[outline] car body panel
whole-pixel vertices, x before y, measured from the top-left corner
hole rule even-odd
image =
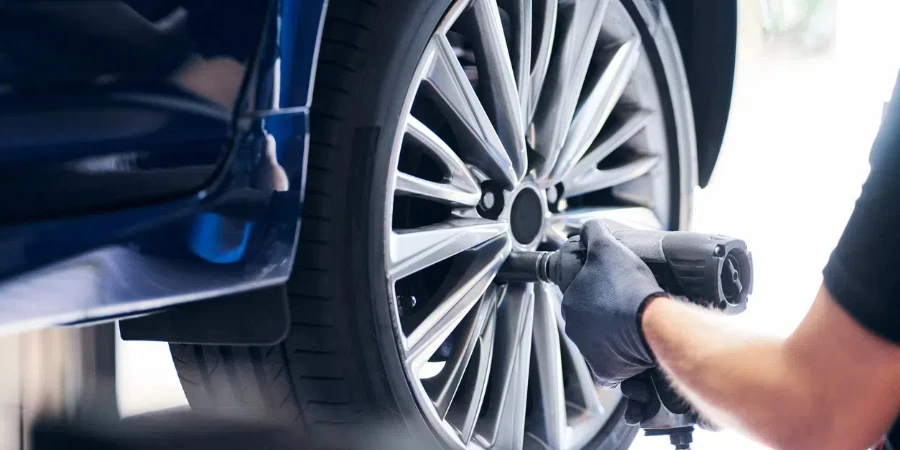
[[[240,64],[212,55],[193,56],[181,66],[181,72],[143,80],[103,78],[90,70],[89,82],[43,78],[33,87],[28,80],[0,70],[0,111],[0,130],[19,130],[0,135],[0,170],[10,173],[0,181],[5,189],[0,211],[0,311],[0,331],[14,331],[42,326],[100,320],[140,314],[175,304],[225,295],[284,282],[290,273],[298,232],[305,180],[309,102],[325,3],[321,0],[276,0],[266,9],[253,44],[255,57]],[[200,58],[204,83],[219,68],[242,70],[238,93],[191,91],[191,79],[182,84],[180,78]],[[74,105],[56,123],[44,114],[23,114],[23,102],[39,113],[51,111],[54,103]],[[172,182],[160,168],[190,173],[182,184]],[[116,187],[141,181],[147,188],[118,192]],[[242,1],[211,4],[216,10],[241,7]],[[31,101],[39,96],[46,99],[47,108]],[[120,126],[122,122],[144,124],[144,128]],[[194,1],[192,11],[202,11],[202,1]],[[227,38],[227,29],[211,27]],[[205,144],[187,148],[178,142]],[[64,199],[73,192],[79,201]]]

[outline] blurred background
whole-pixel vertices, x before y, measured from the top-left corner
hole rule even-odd
[[[888,0],[740,0],[737,73],[732,109],[724,147],[710,186],[696,193],[694,230],[742,236],[753,249],[756,269],[755,292],[748,311],[738,319],[747,327],[786,336],[804,316],[821,281],[821,271],[848,218],[868,172],[868,152],[900,66],[900,29],[894,25],[900,14],[900,2]],[[0,375],[0,450],[19,449],[28,438],[21,432],[31,413],[47,402],[66,403],[65,397],[91,383],[78,375],[86,368],[47,363],[34,357],[54,347],[62,356],[59,361],[76,360],[72,339],[94,339],[105,334],[68,328],[0,338]],[[114,370],[117,384],[117,408],[125,416],[187,405],[165,343],[123,342],[119,339]],[[696,433],[694,449],[756,449],[765,448],[732,432]],[[632,448],[643,450],[669,448],[664,438],[638,438]],[[100,366],[111,362],[93,361]]]

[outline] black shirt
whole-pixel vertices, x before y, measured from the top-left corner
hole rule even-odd
[[[891,102],[887,106],[881,127],[870,154],[871,171],[846,228],[823,273],[825,286],[841,307],[863,326],[875,334],[895,344],[900,344],[900,79],[898,79]],[[888,449],[900,450],[900,426],[896,422],[888,440]]]

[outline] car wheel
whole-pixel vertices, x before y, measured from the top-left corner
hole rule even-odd
[[[308,177],[299,244],[289,287],[292,327],[284,343],[270,347],[171,345],[171,351],[188,400],[194,410],[258,415],[289,422],[309,438],[331,446],[402,448],[478,448],[625,449],[638,431],[623,424],[621,394],[595,388],[578,350],[563,334],[559,289],[543,284],[494,282],[493,276],[511,251],[556,248],[587,219],[602,218],[646,228],[675,229],[687,226],[695,177],[695,144],[687,84],[674,35],[661,3],[642,0],[558,2],[554,0],[333,0],[328,6],[311,113]]]

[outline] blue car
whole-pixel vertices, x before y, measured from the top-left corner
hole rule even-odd
[[[283,422],[314,443],[367,448],[625,449],[638,431],[624,423],[621,393],[597,389],[576,347],[561,333],[560,292],[550,285],[494,282],[494,275],[511,250],[555,249],[587,220],[601,218],[633,226],[669,230],[689,227],[693,189],[707,184],[719,153],[729,109],[735,62],[736,6],[734,1],[670,0],[0,0],[0,332],[119,320],[122,338],[167,341],[191,409],[212,413],[236,412]]]

